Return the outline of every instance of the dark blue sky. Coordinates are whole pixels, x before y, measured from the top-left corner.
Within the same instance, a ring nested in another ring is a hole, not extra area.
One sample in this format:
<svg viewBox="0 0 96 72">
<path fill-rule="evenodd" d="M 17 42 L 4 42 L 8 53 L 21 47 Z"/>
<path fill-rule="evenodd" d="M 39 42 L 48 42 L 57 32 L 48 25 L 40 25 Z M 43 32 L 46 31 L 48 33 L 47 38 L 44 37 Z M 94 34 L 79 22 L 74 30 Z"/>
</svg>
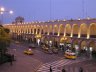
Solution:
<svg viewBox="0 0 96 72">
<path fill-rule="evenodd" d="M 0 6 L 2 6 L 6 8 L 6 10 L 13 10 L 14 12 L 14 14 L 13 15 L 5 14 L 3 15 L 4 19 L 4 22 L 12 22 L 10 21 L 16 18 L 14 17 L 21 16 L 25 18 L 25 21 L 31 22 L 34 21 L 46 21 L 52 19 L 52 20 L 57 19 L 72 19 L 70 18 L 76 19 L 80 17 L 80 18 L 84 18 L 88 16 L 90 16 L 92 18 L 96 18 L 96 0 L 0 0 Z"/>
</svg>

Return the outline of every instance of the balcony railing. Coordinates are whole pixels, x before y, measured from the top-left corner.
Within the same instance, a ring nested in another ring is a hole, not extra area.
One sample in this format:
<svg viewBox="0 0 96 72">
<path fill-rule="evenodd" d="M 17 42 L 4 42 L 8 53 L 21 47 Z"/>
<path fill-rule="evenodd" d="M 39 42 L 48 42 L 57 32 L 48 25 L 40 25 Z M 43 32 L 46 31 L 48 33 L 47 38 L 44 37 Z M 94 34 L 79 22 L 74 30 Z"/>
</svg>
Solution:
<svg viewBox="0 0 96 72">
<path fill-rule="evenodd" d="M 53 35 L 52 31 L 51 33 L 50 31 L 49 35 Z"/>
<path fill-rule="evenodd" d="M 96 38 L 96 35 L 90 35 L 90 38 Z"/>
<path fill-rule="evenodd" d="M 73 36 L 78 37 L 78 34 L 73 34 Z"/>
<path fill-rule="evenodd" d="M 58 35 L 58 33 L 54 33 L 54 35 Z"/>
<path fill-rule="evenodd" d="M 62 33 L 60 33 L 60 35 L 65 35 Z"/>
<path fill-rule="evenodd" d="M 81 37 L 87 37 L 87 34 L 81 34 Z"/>
<path fill-rule="evenodd" d="M 45 35 L 47 35 L 47 32 L 45 32 Z"/>
<path fill-rule="evenodd" d="M 80 38 L 87 38 L 87 34 L 81 34 Z M 54 33 L 54 34 L 51 32 L 50 31 L 49 35 L 58 35 L 58 33 Z M 96 35 L 90 35 L 90 38 L 96 38 Z M 33 33 L 19 33 L 22 34 L 31 35 Z M 43 34 L 47 35 L 49 33 L 47 32 L 43 33 L 45 32 L 41 32 L 41 34 Z M 73 37 L 77 37 L 78 39 L 78 34 L 73 34 Z M 16 32 L 12 32 L 13 35 L 18 35 L 18 33 Z M 68 33 L 66 33 L 66 36 L 70 36 L 70 34 Z M 60 33 L 60 36 L 65 35 L 62 33 Z M 34 34 L 35 34 L 35 33 L 34 32 Z M 39 33 L 38 32 L 38 34 L 39 34 Z"/>
<path fill-rule="evenodd" d="M 70 36 L 70 34 L 68 33 L 66 33 L 66 36 Z"/>
</svg>

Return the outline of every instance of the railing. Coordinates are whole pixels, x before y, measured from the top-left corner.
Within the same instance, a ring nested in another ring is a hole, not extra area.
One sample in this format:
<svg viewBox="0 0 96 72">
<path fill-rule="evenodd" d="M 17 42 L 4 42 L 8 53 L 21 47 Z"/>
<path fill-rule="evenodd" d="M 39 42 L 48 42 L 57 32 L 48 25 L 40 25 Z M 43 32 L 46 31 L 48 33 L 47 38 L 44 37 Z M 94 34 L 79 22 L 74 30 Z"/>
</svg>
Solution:
<svg viewBox="0 0 96 72">
<path fill-rule="evenodd" d="M 44 33 L 47 35 L 47 32 Z"/>
<path fill-rule="evenodd" d="M 62 33 L 60 33 L 60 35 L 65 35 Z"/>
<path fill-rule="evenodd" d="M 82 38 L 86 38 L 87 40 L 87 34 L 83 34 L 79 37 Z M 96 37 L 96 35 L 90 35 L 91 40 L 92 39 L 95 39 Z M 51 31 L 49 34 L 49 35 L 53 35 L 54 36 L 58 35 L 58 33 L 54 33 L 54 35 Z M 21 33 L 21 35 L 32 35 L 29 33 Z M 73 34 L 74 39 L 75 38 L 78 38 L 78 34 Z M 47 32 L 43 33 L 43 31 L 41 34 L 47 35 L 49 33 Z M 12 34 L 14 35 L 18 35 L 18 33 L 13 32 Z M 70 34 L 68 33 L 66 33 L 66 36 L 69 36 L 70 38 Z M 60 33 L 60 36 L 65 35 L 63 33 Z"/>
<path fill-rule="evenodd" d="M 54 33 L 54 35 L 58 35 L 58 33 Z"/>
<path fill-rule="evenodd" d="M 81 37 L 87 37 L 87 34 L 82 34 Z"/>
<path fill-rule="evenodd" d="M 51 33 L 50 31 L 49 35 L 53 35 L 52 31 Z"/>
<path fill-rule="evenodd" d="M 70 34 L 68 33 L 66 33 L 66 36 L 70 36 Z"/>
<path fill-rule="evenodd" d="M 40 33 L 43 34 L 43 32 Z"/>
<path fill-rule="evenodd" d="M 74 34 L 72 35 L 78 37 L 78 34 Z"/>
<path fill-rule="evenodd" d="M 90 35 L 90 38 L 96 38 L 96 35 Z"/>
</svg>

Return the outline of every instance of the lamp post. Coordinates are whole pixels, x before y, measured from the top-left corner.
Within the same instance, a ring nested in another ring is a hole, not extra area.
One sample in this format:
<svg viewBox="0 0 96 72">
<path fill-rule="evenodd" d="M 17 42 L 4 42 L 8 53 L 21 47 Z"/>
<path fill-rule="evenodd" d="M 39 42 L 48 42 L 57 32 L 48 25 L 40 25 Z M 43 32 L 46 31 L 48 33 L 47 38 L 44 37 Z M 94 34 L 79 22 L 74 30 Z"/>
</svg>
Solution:
<svg viewBox="0 0 96 72">
<path fill-rule="evenodd" d="M 5 10 L 5 8 L 4 7 L 0 7 L 0 12 L 2 24 L 3 24 L 3 14 L 6 13 L 13 14 L 13 11 L 11 10 Z"/>
</svg>

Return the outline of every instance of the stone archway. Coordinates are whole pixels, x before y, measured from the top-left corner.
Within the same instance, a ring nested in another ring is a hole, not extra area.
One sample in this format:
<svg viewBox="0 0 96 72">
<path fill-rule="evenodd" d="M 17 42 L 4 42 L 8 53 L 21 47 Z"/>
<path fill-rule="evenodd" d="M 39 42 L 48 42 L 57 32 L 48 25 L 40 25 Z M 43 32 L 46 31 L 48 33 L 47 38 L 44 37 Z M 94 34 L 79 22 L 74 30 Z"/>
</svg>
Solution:
<svg viewBox="0 0 96 72">
<path fill-rule="evenodd" d="M 44 34 L 47 34 L 48 32 L 48 25 L 45 25 L 44 28 Z"/>
<path fill-rule="evenodd" d="M 95 50 L 96 50 L 95 47 L 96 47 L 95 42 L 95 41 L 82 40 L 81 43 L 81 54 L 85 55 L 85 57 L 89 57 L 92 58 L 92 51 Z M 96 54 L 96 51 L 95 52 Z"/>
<path fill-rule="evenodd" d="M 33 28 L 33 33 L 36 34 L 36 25 L 34 25 Z"/>
<path fill-rule="evenodd" d="M 59 33 L 61 34 L 59 35 L 64 35 L 64 25 L 62 24 L 60 24 L 59 29 L 60 29 Z"/>
<path fill-rule="evenodd" d="M 76 55 L 78 55 L 80 51 L 80 47 L 79 42 L 81 42 L 77 39 L 74 39 L 72 42 L 72 48 L 71 48 L 74 53 L 75 51 Z"/>
<path fill-rule="evenodd" d="M 95 58 L 96 56 L 96 45 L 95 41 L 90 41 L 88 45 L 89 45 L 89 50 L 90 58 Z"/>
<path fill-rule="evenodd" d="M 88 44 L 86 40 L 82 40 L 84 41 L 81 41 L 80 46 L 81 50 L 82 50 L 86 49 L 87 51 Z"/>
<path fill-rule="evenodd" d="M 67 43 L 71 43 L 71 38 L 66 36 L 65 38 L 64 36 L 60 38 L 60 42 L 62 43 L 66 42 Z"/>
<path fill-rule="evenodd" d="M 88 45 L 89 45 L 89 49 L 92 48 L 92 52 L 93 50 L 96 51 L 96 46 L 95 41 L 90 41 Z"/>
<path fill-rule="evenodd" d="M 70 24 L 66 24 L 65 29 L 65 33 L 66 35 L 64 36 L 70 36 L 71 35 L 71 31 L 72 29 Z"/>
<path fill-rule="evenodd" d="M 78 37 L 79 28 L 78 24 L 73 24 L 72 28 L 73 26 L 73 38 L 74 36 Z"/>
<path fill-rule="evenodd" d="M 61 37 L 60 40 L 60 44 L 64 45 L 65 46 L 63 47 L 67 49 L 72 47 L 71 41 L 72 42 L 71 38 L 66 36 L 67 37 Z"/>
<path fill-rule="evenodd" d="M 37 34 L 40 34 L 40 28 L 41 28 L 38 24 L 36 28 L 37 30 Z"/>
<path fill-rule="evenodd" d="M 90 38 L 96 38 L 96 30 L 95 32 L 96 28 L 96 24 L 95 23 L 91 23 L 93 24 L 90 24 Z"/>
<path fill-rule="evenodd" d="M 49 35 L 52 35 L 53 34 L 53 30 L 52 25 L 49 25 Z"/>
<path fill-rule="evenodd" d="M 74 49 L 75 47 L 75 45 L 79 45 L 79 41 L 77 39 L 73 41 L 72 46 Z"/>
<path fill-rule="evenodd" d="M 44 34 L 44 28 L 42 24 L 40 27 L 40 28 L 41 33 L 39 34 Z"/>
<path fill-rule="evenodd" d="M 87 37 L 88 28 L 87 24 L 84 24 L 84 23 L 80 25 L 80 32 L 79 30 L 80 34 L 80 37 Z"/>
<path fill-rule="evenodd" d="M 54 28 L 54 35 L 57 35 L 58 33 L 58 26 L 56 25 L 55 24 L 53 30 Z"/>
</svg>

